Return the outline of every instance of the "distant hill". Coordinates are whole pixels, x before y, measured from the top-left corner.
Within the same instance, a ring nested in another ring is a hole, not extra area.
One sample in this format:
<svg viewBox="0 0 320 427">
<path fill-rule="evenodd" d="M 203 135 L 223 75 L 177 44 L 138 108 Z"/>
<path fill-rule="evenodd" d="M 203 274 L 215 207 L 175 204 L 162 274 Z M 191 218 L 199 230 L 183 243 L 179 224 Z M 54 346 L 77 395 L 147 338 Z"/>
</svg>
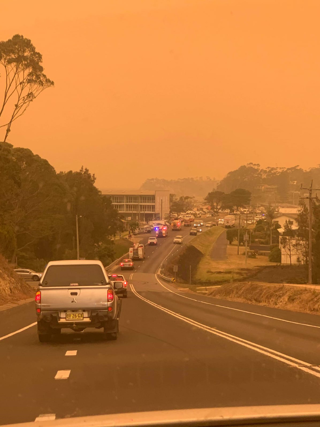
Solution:
<svg viewBox="0 0 320 427">
<path fill-rule="evenodd" d="M 178 197 L 183 196 L 200 197 L 204 197 L 210 192 L 214 190 L 218 186 L 218 181 L 209 177 L 204 178 L 200 177 L 201 178 L 185 178 L 174 180 L 159 179 L 157 178 L 148 179 L 141 185 L 140 190 L 160 190 L 165 189 L 169 190 L 171 194 L 174 194 Z"/>
<path fill-rule="evenodd" d="M 296 206 L 299 202 L 300 198 L 303 194 L 300 190 L 301 184 L 305 187 L 309 187 L 312 180 L 315 188 L 320 188 L 320 166 L 305 170 L 297 165 L 289 168 L 281 167 L 272 167 L 262 168 L 259 164 L 249 163 L 249 164 L 240 166 L 238 169 L 231 171 L 221 180 L 218 186 L 218 190 L 229 193 L 239 188 L 246 189 L 252 193 L 252 202 L 255 203 L 290 203 Z"/>
</svg>

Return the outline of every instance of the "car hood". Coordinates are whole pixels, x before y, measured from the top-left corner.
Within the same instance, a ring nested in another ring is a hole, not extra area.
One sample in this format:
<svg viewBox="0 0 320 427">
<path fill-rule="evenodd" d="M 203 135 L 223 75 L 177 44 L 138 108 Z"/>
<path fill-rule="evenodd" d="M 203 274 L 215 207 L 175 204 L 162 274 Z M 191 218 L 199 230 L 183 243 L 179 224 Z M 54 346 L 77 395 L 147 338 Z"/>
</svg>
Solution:
<svg viewBox="0 0 320 427">
<path fill-rule="evenodd" d="M 52 420 L 46 421 L 51 415 L 44 415 L 42 422 L 40 416 L 37 420 L 37 427 L 74 427 L 78 426 L 89 427 L 112 427 L 155 426 L 194 425 L 198 426 L 205 425 L 221 426 L 223 425 L 234 426 L 245 425 L 244 423 L 256 424 L 266 426 L 270 425 L 276 421 L 284 424 L 291 421 L 312 420 L 316 421 L 320 420 L 320 404 L 314 405 L 291 405 L 269 406 L 238 407 L 220 408 L 207 408 L 145 412 L 117 414 L 113 414 Z M 19 424 L 10 424 L 10 427 L 35 427 L 34 422 Z"/>
</svg>

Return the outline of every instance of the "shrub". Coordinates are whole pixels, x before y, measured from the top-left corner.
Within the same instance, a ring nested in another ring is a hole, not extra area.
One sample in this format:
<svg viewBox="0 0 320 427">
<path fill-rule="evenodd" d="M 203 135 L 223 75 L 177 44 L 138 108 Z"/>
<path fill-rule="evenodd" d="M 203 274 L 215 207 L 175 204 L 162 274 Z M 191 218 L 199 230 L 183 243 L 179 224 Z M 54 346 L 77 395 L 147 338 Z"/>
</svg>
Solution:
<svg viewBox="0 0 320 427">
<path fill-rule="evenodd" d="M 281 251 L 279 247 L 274 247 L 271 251 L 269 255 L 269 260 L 270 262 L 274 262 L 281 263 Z"/>
</svg>

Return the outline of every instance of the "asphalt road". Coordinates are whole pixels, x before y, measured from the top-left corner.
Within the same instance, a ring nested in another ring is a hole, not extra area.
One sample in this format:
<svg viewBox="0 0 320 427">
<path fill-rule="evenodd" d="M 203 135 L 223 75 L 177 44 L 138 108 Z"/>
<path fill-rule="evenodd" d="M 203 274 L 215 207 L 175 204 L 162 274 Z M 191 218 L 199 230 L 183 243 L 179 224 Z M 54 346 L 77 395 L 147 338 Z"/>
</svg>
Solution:
<svg viewBox="0 0 320 427">
<path fill-rule="evenodd" d="M 46 414 L 59 419 L 79 416 L 169 409 L 310 403 L 320 403 L 320 317 L 239 303 L 217 300 L 187 292 L 178 292 L 173 286 L 158 281 L 154 274 L 163 259 L 179 248 L 171 242 L 175 234 L 185 234 L 189 240 L 188 229 L 181 232 L 172 232 L 155 247 L 147 247 L 145 262 L 135 262 L 135 271 L 124 273 L 131 284 L 129 298 L 123 300 L 119 340 L 105 342 L 99 329 L 81 333 L 67 332 L 51 343 L 41 344 L 37 340 L 33 303 L 0 312 L 0 377 L 1 391 L 0 424 L 33 421 L 38 417 Z M 59 371 L 66 371 L 67 379 L 54 379 Z"/>
</svg>

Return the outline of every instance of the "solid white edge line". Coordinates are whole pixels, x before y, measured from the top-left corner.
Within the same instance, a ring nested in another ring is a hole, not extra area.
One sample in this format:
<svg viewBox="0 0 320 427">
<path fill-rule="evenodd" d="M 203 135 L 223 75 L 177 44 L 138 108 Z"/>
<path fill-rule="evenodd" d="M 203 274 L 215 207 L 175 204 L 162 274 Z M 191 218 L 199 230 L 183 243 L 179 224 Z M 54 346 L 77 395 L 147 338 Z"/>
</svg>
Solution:
<svg viewBox="0 0 320 427">
<path fill-rule="evenodd" d="M 210 305 L 216 307 L 234 311 L 241 312 L 247 314 L 254 315 L 260 317 L 268 318 L 274 320 L 298 325 L 313 328 L 320 329 L 320 326 L 302 323 L 288 320 L 280 318 L 270 316 L 258 313 L 248 311 L 231 307 L 225 306 L 220 305 L 208 302 L 195 299 L 196 298 L 191 298 L 173 291 L 165 286 L 158 278 L 156 273 L 155 275 L 156 279 L 161 286 L 170 292 L 180 297 L 200 303 L 207 305 Z"/>
<path fill-rule="evenodd" d="M 20 329 L 4 336 L 0 337 L 0 341 L 4 340 L 24 331 L 36 325 L 38 323 L 36 322 L 33 323 L 28 325 L 27 326 Z"/>
<path fill-rule="evenodd" d="M 316 377 L 320 378 L 320 374 L 310 369 L 312 368 L 311 364 L 276 351 L 233 335 L 224 332 L 213 328 L 195 321 L 191 319 L 174 312 L 149 300 L 142 296 L 137 292 L 131 283 L 131 289 L 134 294 L 139 298 L 149 304 L 165 312 L 170 315 L 188 323 L 191 325 L 220 337 L 228 340 L 274 359 L 296 368 L 312 375 Z"/>
</svg>

